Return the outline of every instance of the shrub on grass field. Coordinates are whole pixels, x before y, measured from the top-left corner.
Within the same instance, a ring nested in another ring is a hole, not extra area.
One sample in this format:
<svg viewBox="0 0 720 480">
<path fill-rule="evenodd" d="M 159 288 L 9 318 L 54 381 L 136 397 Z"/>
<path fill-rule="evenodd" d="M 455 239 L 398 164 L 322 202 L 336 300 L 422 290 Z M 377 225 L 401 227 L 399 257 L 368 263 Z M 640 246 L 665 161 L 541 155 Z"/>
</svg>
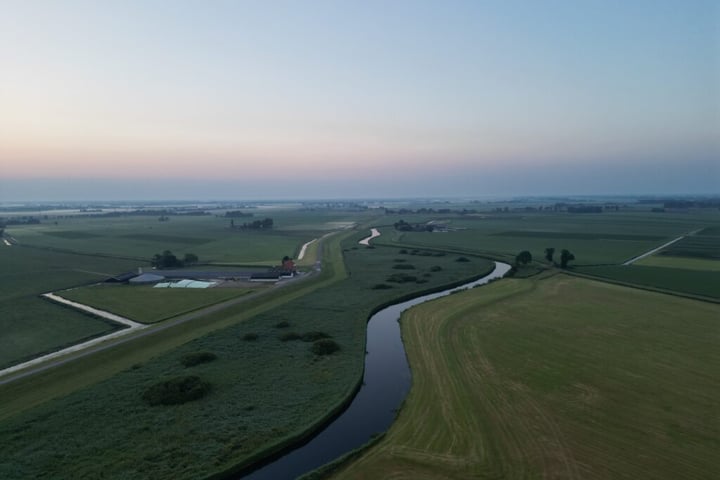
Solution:
<svg viewBox="0 0 720 480">
<path fill-rule="evenodd" d="M 399 252 L 399 254 L 404 254 L 404 255 L 408 254 L 408 251 L 405 249 L 401 249 Z"/>
<path fill-rule="evenodd" d="M 294 332 L 289 332 L 280 336 L 279 339 L 284 342 L 298 340 L 302 338 L 298 333 Z"/>
<path fill-rule="evenodd" d="M 311 350 L 315 354 L 320 356 L 332 354 L 337 351 L 340 350 L 340 346 L 334 341 L 330 339 L 322 339 L 313 343 Z"/>
<path fill-rule="evenodd" d="M 393 286 L 382 283 L 378 283 L 380 284 L 376 284 L 371 288 L 374 290 L 378 290 L 391 289 L 392 287 Z"/>
<path fill-rule="evenodd" d="M 275 328 L 286 328 L 290 326 L 289 322 L 285 321 L 280 321 L 282 322 L 278 322 L 275 326 Z"/>
<path fill-rule="evenodd" d="M 469 262 L 470 260 L 468 258 L 464 257 L 458 257 L 456 260 L 456 262 Z"/>
<path fill-rule="evenodd" d="M 314 342 L 321 339 L 331 338 L 329 337 L 331 336 L 326 333 L 317 331 L 310 331 L 312 332 L 307 332 L 302 335 L 302 341 L 309 342 Z"/>
<path fill-rule="evenodd" d="M 434 266 L 430 268 L 431 273 L 432 272 L 437 272 L 442 271 L 442 267 L 438 266 Z"/>
<path fill-rule="evenodd" d="M 398 274 L 393 274 L 387 277 L 386 281 L 394 283 L 404 283 L 413 282 L 417 280 L 417 276 L 410 275 L 403 273 L 396 273 Z"/>
<path fill-rule="evenodd" d="M 413 265 L 409 264 L 404 264 L 400 263 L 402 264 L 397 264 L 393 266 L 394 269 L 398 269 L 405 270 L 415 269 L 415 267 Z"/>
<path fill-rule="evenodd" d="M 214 353 L 210 352 L 194 352 L 185 355 L 181 357 L 181 362 L 185 367 L 189 367 L 204 363 L 210 362 L 216 359 L 217 357 Z"/>
<path fill-rule="evenodd" d="M 258 339 L 258 334 L 256 333 L 247 333 L 241 338 L 246 341 L 254 341 Z"/>
<path fill-rule="evenodd" d="M 211 389 L 210 384 L 201 380 L 198 376 L 193 375 L 191 376 L 185 376 L 175 377 L 165 381 L 160 382 L 151 386 L 143 393 L 142 397 L 145 402 L 152 406 L 161 405 L 172 405 L 181 404 L 204 397 Z"/>
</svg>

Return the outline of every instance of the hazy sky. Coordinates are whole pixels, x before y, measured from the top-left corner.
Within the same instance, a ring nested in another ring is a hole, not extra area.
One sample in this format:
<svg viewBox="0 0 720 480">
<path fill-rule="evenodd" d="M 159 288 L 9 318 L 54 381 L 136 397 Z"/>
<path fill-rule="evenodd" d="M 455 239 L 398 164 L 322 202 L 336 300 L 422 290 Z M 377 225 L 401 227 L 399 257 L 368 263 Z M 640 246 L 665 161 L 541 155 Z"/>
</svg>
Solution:
<svg viewBox="0 0 720 480">
<path fill-rule="evenodd" d="M 590 193 L 720 193 L 720 1 L 643 0 L 411 1 L 83 1 L 0 0 L 0 201 L 20 200 L 296 197 Z"/>
</svg>

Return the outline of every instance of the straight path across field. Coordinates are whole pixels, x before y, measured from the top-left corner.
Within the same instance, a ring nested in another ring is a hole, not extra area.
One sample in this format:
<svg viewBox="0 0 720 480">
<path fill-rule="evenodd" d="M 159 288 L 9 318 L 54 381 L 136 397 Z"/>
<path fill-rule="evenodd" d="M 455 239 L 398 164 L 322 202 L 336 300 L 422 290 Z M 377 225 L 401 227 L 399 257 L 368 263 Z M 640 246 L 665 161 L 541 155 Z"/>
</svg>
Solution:
<svg viewBox="0 0 720 480">
<path fill-rule="evenodd" d="M 652 255 L 656 253 L 681 240 L 687 236 L 695 233 L 698 231 L 694 231 L 676 238 L 660 246 L 640 255 L 633 258 L 623 263 L 623 265 L 630 265 L 642 259 Z"/>
</svg>

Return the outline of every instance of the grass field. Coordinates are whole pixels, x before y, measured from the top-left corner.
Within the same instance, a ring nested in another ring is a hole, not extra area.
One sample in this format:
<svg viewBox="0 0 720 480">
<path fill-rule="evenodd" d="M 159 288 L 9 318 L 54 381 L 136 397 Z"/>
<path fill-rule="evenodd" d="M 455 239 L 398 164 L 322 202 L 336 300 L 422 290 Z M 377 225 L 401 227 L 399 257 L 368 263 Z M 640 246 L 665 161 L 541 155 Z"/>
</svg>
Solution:
<svg viewBox="0 0 720 480">
<path fill-rule="evenodd" d="M 0 465 L 0 476 L 10 479 L 34 477 L 42 473 L 58 478 L 96 477 L 102 474 L 115 477 L 196 478 L 249 460 L 285 442 L 330 415 L 347 397 L 360 379 L 364 353 L 365 323 L 373 307 L 400 296 L 484 273 L 491 268 L 490 262 L 472 257 L 469 262 L 456 262 L 456 256 L 401 256 L 397 248 L 367 248 L 357 246 L 357 240 L 367 234 L 362 230 L 343 243 L 348 278 L 311 291 L 277 307 L 249 317 L 223 317 L 231 326 L 186 343 L 93 385 L 29 409 L 11 405 L 15 413 L 6 412 L 0 424 L 0 450 L 11 452 Z M 213 386 L 210 396 L 198 401 L 172 407 L 150 407 L 141 401 L 142 392 L 158 380 L 189 372 L 199 375 Z M 311 353 L 309 342 L 281 340 L 286 333 L 302 334 L 315 331 L 329 334 L 341 347 L 340 353 L 320 358 Z M 181 366 L 181 356 L 198 351 L 208 351 L 218 356 L 216 361 L 190 368 Z M 411 264 L 416 281 L 401 283 L 388 282 L 398 263 Z M 388 283 L 391 289 L 374 289 L 378 283 Z M 255 340 L 245 340 L 247 334 L 258 335 Z M 289 325 L 285 328 L 277 328 L 282 321 Z M 323 272 L 334 267 L 324 264 Z"/>
<path fill-rule="evenodd" d="M 73 216 L 47 220 L 40 224 L 8 227 L 7 233 L 23 244 L 68 251 L 143 259 L 149 259 L 156 253 L 169 250 L 180 256 L 186 253 L 193 253 L 199 256 L 202 262 L 231 263 L 277 263 L 284 255 L 293 256 L 302 244 L 325 233 L 366 218 L 368 214 L 355 212 L 340 214 L 269 209 L 255 212 L 249 219 L 270 217 L 274 219 L 274 229 L 266 231 L 241 231 L 229 229 L 230 219 L 215 215 L 197 216 L 171 216 L 169 221 L 161 222 L 155 217 L 136 216 L 116 217 L 95 217 Z M 240 218 L 239 223 L 249 218 Z"/>
<path fill-rule="evenodd" d="M 258 289 L 239 288 L 179 289 L 158 289 L 151 286 L 140 286 L 100 284 L 59 292 L 62 297 L 120 315 L 142 323 L 152 323 L 160 321 L 232 298 L 247 294 Z"/>
<path fill-rule="evenodd" d="M 720 403 L 716 402 L 720 392 L 720 305 L 558 275 L 544 280 L 506 280 L 414 308 L 403 316 L 402 330 L 413 375 L 413 386 L 397 420 L 385 437 L 358 458 L 334 474 L 335 479 L 399 479 L 474 478 L 485 479 L 556 478 L 587 479 L 711 479 L 720 471 Z"/>
<path fill-rule="evenodd" d="M 573 270 L 581 273 L 606 278 L 613 280 L 688 294 L 720 299 L 720 271 L 702 270 L 682 268 L 671 268 L 655 266 L 633 265 L 626 266 L 613 266 L 579 267 Z"/>
<path fill-rule="evenodd" d="M 660 255 L 676 256 L 705 259 L 720 260 L 720 236 L 714 236 L 707 234 L 695 235 L 688 236 L 666 248 L 661 251 Z"/>
<path fill-rule="evenodd" d="M 714 271 L 720 271 L 720 260 L 697 258 L 660 255 L 653 255 L 634 263 L 634 265 L 641 266 L 646 266 L 683 269 Z"/>
<path fill-rule="evenodd" d="M 50 302 L 39 297 L 41 293 L 102 280 L 112 273 L 136 268 L 139 262 L 54 252 L 17 246 L 8 247 L 0 244 L 0 311 L 0 369 L 21 362 L 43 353 L 47 353 L 86 339 L 111 332 L 119 326 Z"/>
<path fill-rule="evenodd" d="M 503 213 L 456 216 L 445 216 L 449 226 L 459 230 L 439 233 L 415 232 L 397 232 L 390 228 L 387 235 L 376 240 L 380 244 L 413 245 L 457 250 L 510 259 L 523 250 L 529 250 L 535 259 L 543 260 L 545 248 L 554 247 L 558 253 L 563 249 L 568 249 L 575 254 L 577 265 L 617 264 L 643 253 L 685 233 L 720 222 L 720 215 L 714 212 L 680 215 L 657 215 L 646 211 L 594 214 L 542 213 L 527 214 Z M 403 219 L 412 223 L 426 221 L 428 216 L 406 215 Z M 388 217 L 388 225 L 401 217 Z M 441 220 L 442 215 L 433 217 Z"/>
</svg>

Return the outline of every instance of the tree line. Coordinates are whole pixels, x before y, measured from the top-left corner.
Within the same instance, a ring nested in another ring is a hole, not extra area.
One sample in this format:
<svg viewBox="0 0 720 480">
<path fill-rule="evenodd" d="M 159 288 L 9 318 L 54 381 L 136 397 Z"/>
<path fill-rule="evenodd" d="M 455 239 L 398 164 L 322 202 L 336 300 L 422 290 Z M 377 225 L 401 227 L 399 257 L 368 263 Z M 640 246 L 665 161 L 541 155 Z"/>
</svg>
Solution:
<svg viewBox="0 0 720 480">
<path fill-rule="evenodd" d="M 151 264 L 158 269 L 169 268 L 179 268 L 195 264 L 199 261 L 199 257 L 192 253 L 186 253 L 182 259 L 177 258 L 170 250 L 165 250 L 164 252 L 155 254 L 151 260 Z"/>
<path fill-rule="evenodd" d="M 575 260 L 575 256 L 568 249 L 562 249 L 560 256 L 560 262 L 559 266 L 564 269 L 568 267 L 569 262 Z M 515 260 L 516 265 L 526 265 L 532 261 L 532 255 L 528 250 L 521 251 L 516 257 Z M 556 251 L 554 247 L 549 247 L 545 249 L 545 259 L 549 262 L 555 265 L 559 265 L 555 261 L 554 256 Z"/>
<path fill-rule="evenodd" d="M 237 230 L 247 230 L 272 229 L 274 224 L 273 219 L 271 218 L 267 218 L 260 220 L 255 220 L 251 222 L 245 222 L 240 225 L 236 224 L 234 219 L 231 219 L 230 225 L 230 229 Z"/>
</svg>

